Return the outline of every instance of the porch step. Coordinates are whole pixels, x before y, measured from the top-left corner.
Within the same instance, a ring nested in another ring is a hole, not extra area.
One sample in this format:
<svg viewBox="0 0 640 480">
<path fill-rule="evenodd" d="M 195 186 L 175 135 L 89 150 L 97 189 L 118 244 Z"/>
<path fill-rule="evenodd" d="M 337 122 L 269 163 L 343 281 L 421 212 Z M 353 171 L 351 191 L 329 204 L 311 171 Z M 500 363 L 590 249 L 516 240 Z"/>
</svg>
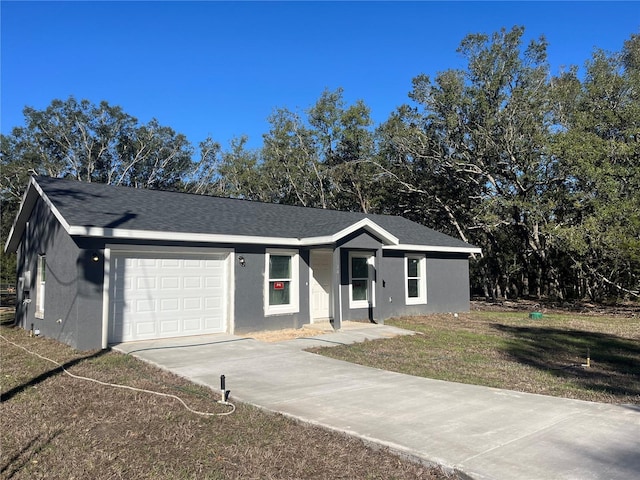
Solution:
<svg viewBox="0 0 640 480">
<path fill-rule="evenodd" d="M 327 320 L 328 321 L 317 321 L 311 324 L 307 324 L 302 327 L 305 329 L 313 330 L 315 331 L 330 332 L 334 332 L 334 329 L 331 323 Z"/>
</svg>

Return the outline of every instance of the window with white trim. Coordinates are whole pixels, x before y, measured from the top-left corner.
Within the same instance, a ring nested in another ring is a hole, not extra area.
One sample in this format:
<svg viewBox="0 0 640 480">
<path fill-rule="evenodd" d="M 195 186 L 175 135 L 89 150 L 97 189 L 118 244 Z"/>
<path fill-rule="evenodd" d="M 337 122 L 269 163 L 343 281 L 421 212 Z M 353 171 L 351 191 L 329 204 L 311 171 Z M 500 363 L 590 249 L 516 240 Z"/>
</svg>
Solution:
<svg viewBox="0 0 640 480">
<path fill-rule="evenodd" d="M 350 295 L 349 299 L 350 303 L 350 308 L 368 308 L 370 304 L 374 305 L 373 296 L 373 271 L 374 257 L 371 253 L 363 252 L 349 252 L 349 272 L 350 280 L 349 289 Z"/>
<path fill-rule="evenodd" d="M 42 254 L 38 256 L 37 266 L 36 281 L 36 307 L 35 316 L 38 318 L 44 318 L 45 287 L 46 277 L 46 255 Z"/>
<path fill-rule="evenodd" d="M 405 275 L 406 279 L 405 286 L 405 299 L 407 304 L 422 304 L 427 303 L 426 298 L 426 259 L 424 255 L 407 255 L 405 258 Z"/>
<path fill-rule="evenodd" d="M 265 257 L 266 261 L 265 268 L 265 314 L 276 314 L 297 313 L 299 310 L 298 285 L 299 281 L 298 268 L 298 251 L 267 250 Z"/>
</svg>

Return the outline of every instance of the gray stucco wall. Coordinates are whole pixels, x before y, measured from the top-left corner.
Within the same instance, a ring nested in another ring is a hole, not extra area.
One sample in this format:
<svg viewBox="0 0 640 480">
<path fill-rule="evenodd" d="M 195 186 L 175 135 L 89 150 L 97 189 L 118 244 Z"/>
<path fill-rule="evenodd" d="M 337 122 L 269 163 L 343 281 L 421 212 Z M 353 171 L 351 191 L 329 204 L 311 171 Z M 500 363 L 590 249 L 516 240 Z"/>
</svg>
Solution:
<svg viewBox="0 0 640 480">
<path fill-rule="evenodd" d="M 426 303 L 414 305 L 406 305 L 405 276 L 405 251 L 382 250 L 379 241 L 367 233 L 362 233 L 354 235 L 342 244 L 339 249 L 339 287 L 342 300 L 341 320 L 372 321 L 383 324 L 386 319 L 397 316 L 423 315 L 432 313 L 469 311 L 470 302 L 469 277 L 469 263 L 467 254 L 417 253 L 426 257 L 426 281 L 427 299 Z M 349 304 L 349 251 L 360 251 L 369 252 L 375 255 L 375 306 L 371 309 L 350 309 Z"/>
<path fill-rule="evenodd" d="M 234 301 L 235 305 L 234 328 L 234 333 L 244 333 L 263 330 L 276 330 L 286 328 L 299 328 L 310 322 L 309 305 L 309 251 L 305 249 L 299 249 L 299 313 L 276 315 L 265 315 L 264 306 L 265 254 L 268 248 L 276 249 L 278 247 L 250 246 L 241 246 L 236 247 L 234 263 L 235 269 Z M 245 266 L 241 267 L 237 258 L 242 255 L 245 260 Z"/>
<path fill-rule="evenodd" d="M 469 259 L 467 254 L 459 255 L 433 254 L 427 256 L 427 300 L 430 312 L 467 312 L 470 308 Z"/>
<path fill-rule="evenodd" d="M 101 347 L 103 262 L 93 263 L 90 258 L 91 253 L 80 248 L 64 230 L 42 201 L 38 200 L 34 208 L 19 249 L 17 277 L 24 277 L 27 271 L 31 272 L 30 283 L 17 292 L 18 301 L 16 313 L 18 324 L 26 329 L 30 329 L 32 324 L 42 335 L 59 340 L 79 350 L 89 350 Z M 38 292 L 37 283 L 37 263 L 39 254 L 46 254 L 46 271 L 44 313 L 44 318 L 35 318 Z M 31 299 L 31 303 L 22 302 L 27 297 Z"/>
<path fill-rule="evenodd" d="M 77 244 L 80 248 L 76 263 L 78 283 L 77 289 L 78 295 L 78 307 L 77 311 L 78 327 L 78 344 L 83 349 L 101 348 L 102 340 L 102 320 L 104 269 L 104 244 L 103 240 L 87 239 L 78 239 Z M 98 255 L 98 261 L 94 262 L 91 257 L 94 253 Z"/>
<path fill-rule="evenodd" d="M 405 252 L 391 251 L 384 251 L 381 273 L 382 281 L 378 283 L 381 291 L 381 301 L 378 305 L 382 317 L 386 318 L 403 315 L 419 315 L 432 313 L 469 311 L 470 304 L 469 277 L 469 267 L 468 254 L 446 254 L 426 253 L 426 280 L 427 304 L 411 305 L 405 305 Z"/>
</svg>

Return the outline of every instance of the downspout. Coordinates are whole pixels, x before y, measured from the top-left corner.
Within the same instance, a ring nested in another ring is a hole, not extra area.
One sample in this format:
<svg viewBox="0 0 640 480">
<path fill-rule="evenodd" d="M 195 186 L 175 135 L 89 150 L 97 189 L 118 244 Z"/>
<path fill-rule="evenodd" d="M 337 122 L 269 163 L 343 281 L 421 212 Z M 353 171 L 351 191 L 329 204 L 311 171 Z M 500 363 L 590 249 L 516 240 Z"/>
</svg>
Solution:
<svg viewBox="0 0 640 480">
<path fill-rule="evenodd" d="M 342 288 L 340 284 L 338 286 L 338 300 L 339 304 L 338 313 L 338 321 L 336 325 L 335 319 L 334 322 L 334 328 L 335 330 L 339 330 L 341 329 L 342 321 Z"/>
<path fill-rule="evenodd" d="M 104 270 L 103 281 L 102 304 L 102 349 L 108 348 L 109 317 L 110 299 L 109 291 L 110 287 L 110 255 L 111 249 L 105 245 L 103 256 Z"/>
<path fill-rule="evenodd" d="M 373 322 L 377 324 L 384 324 L 384 320 L 386 313 L 382 311 L 385 309 L 385 304 L 383 300 L 385 296 L 384 288 L 385 286 L 384 280 L 382 275 L 383 255 L 383 243 L 377 250 L 375 256 L 374 275 L 375 295 L 373 309 Z"/>
<path fill-rule="evenodd" d="M 336 330 L 340 330 L 342 325 L 342 320 L 343 316 L 342 307 L 343 303 L 342 298 L 341 265 L 341 250 L 338 246 L 334 251 L 332 261 L 335 274 L 334 291 L 337 287 L 337 308 L 335 308 L 335 300 L 334 303 L 334 322 L 333 328 Z"/>
</svg>

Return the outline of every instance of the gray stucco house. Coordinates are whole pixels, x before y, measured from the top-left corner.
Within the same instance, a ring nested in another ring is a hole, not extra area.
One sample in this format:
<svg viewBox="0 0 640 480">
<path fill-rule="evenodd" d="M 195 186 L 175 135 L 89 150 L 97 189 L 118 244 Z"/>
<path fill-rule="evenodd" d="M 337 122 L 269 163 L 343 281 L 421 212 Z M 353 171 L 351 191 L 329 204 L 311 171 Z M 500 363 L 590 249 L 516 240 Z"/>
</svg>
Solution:
<svg viewBox="0 0 640 480">
<path fill-rule="evenodd" d="M 32 327 L 79 350 L 106 348 L 109 344 L 157 338 L 301 327 L 305 324 L 330 321 L 337 330 L 345 320 L 383 321 L 392 316 L 469 310 L 469 255 L 480 249 L 400 217 L 317 209 L 154 190 L 146 190 L 32 176 L 4 250 L 17 253 L 17 323 L 24 328 Z"/>
</svg>

